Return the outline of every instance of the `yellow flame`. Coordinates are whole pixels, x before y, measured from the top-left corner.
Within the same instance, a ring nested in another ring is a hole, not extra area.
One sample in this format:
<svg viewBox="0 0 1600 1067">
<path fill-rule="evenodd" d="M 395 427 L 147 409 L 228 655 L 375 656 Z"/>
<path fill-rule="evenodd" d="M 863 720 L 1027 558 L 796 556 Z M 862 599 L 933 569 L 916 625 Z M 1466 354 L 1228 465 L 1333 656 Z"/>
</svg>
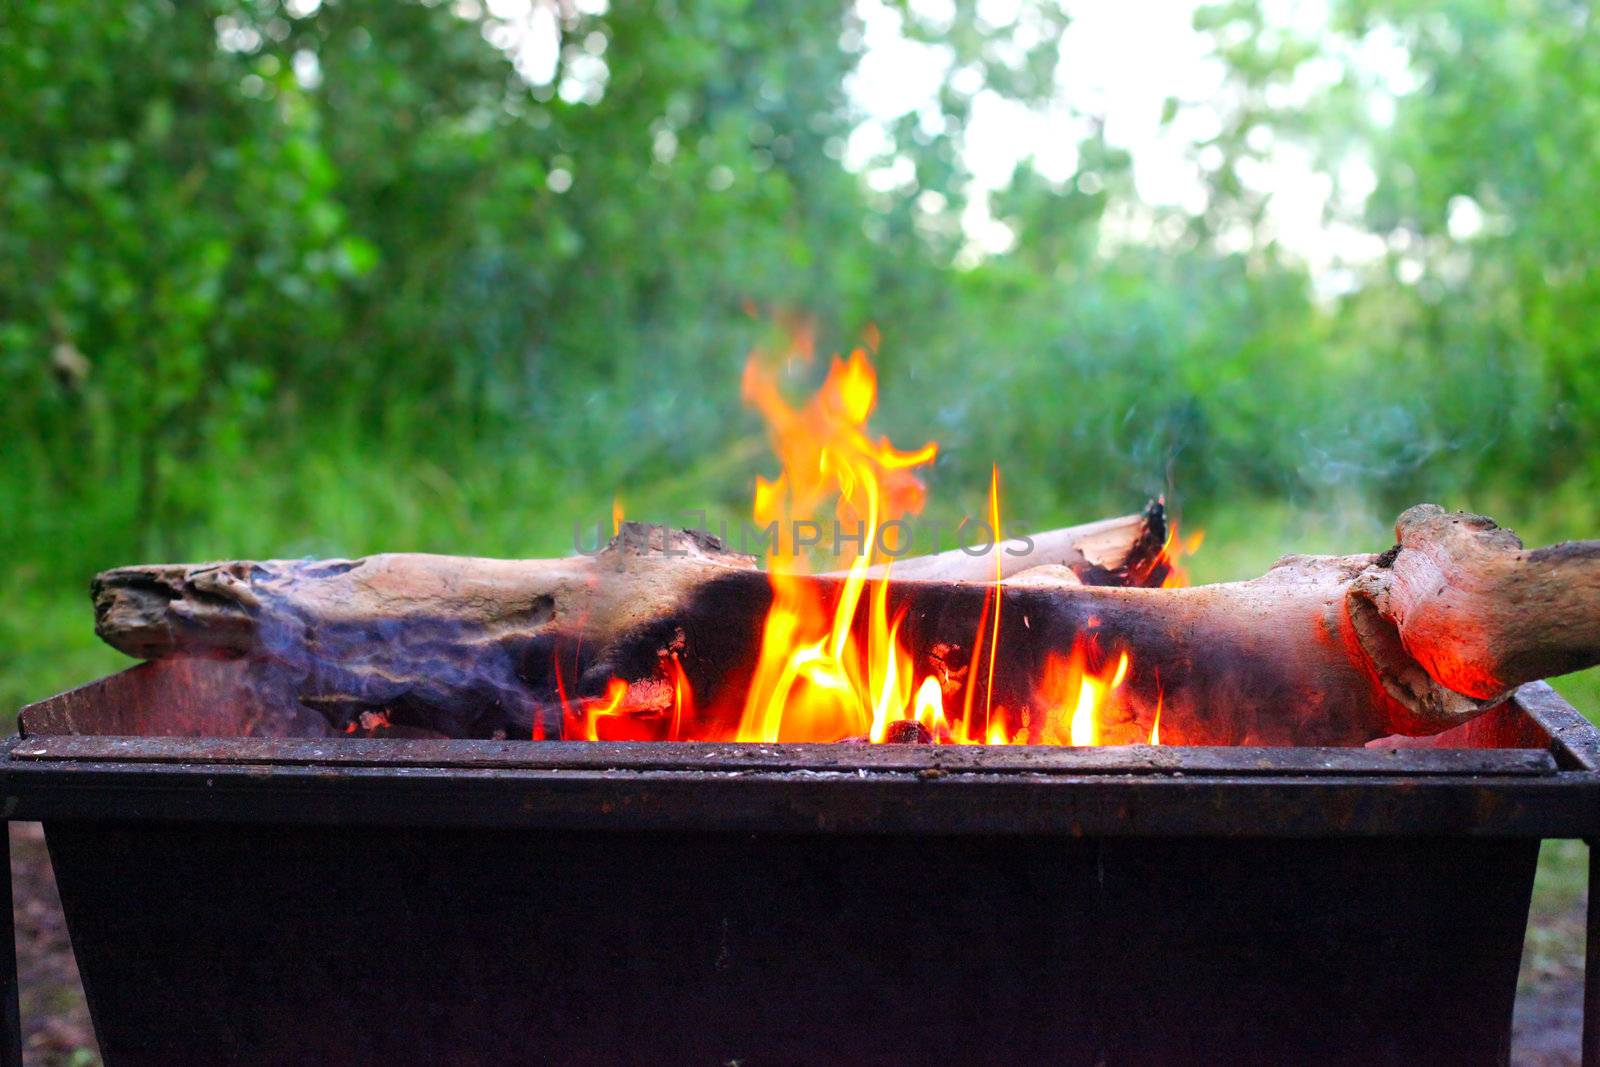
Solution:
<svg viewBox="0 0 1600 1067">
<path fill-rule="evenodd" d="M 1085 666 L 1092 643 L 1079 639 L 1068 655 L 1050 654 L 1038 691 L 1046 704 L 1044 738 L 1047 743 L 1063 743 L 1075 746 L 1096 746 L 1104 743 L 1104 718 L 1130 673 L 1131 659 L 1126 651 L 1119 652 L 1113 666 L 1097 673 Z"/>
<path fill-rule="evenodd" d="M 985 694 L 985 723 L 993 723 L 993 700 L 994 678 L 999 639 L 1002 592 L 1002 557 L 1000 543 L 999 476 L 997 465 L 992 465 L 989 495 L 989 520 L 995 566 L 993 589 L 993 612 L 992 631 L 990 635 Z"/>
<path fill-rule="evenodd" d="M 927 727 L 936 738 L 946 726 L 943 704 L 943 694 L 936 678 L 930 676 L 925 678 L 917 690 L 914 702 L 913 719 Z"/>
<path fill-rule="evenodd" d="M 601 740 L 600 731 L 602 721 L 616 716 L 628 692 L 628 684 L 620 678 L 611 678 L 608 683 L 606 695 L 598 700 L 580 702 L 581 707 L 578 713 L 582 723 L 582 734 L 585 740 L 594 741 Z"/>
<path fill-rule="evenodd" d="M 1073 746 L 1096 746 L 1099 742 L 1099 730 L 1095 715 L 1105 688 L 1103 684 L 1086 676 L 1081 682 L 1077 703 L 1070 722 L 1070 741 Z"/>
<path fill-rule="evenodd" d="M 671 739 L 683 737 L 686 722 L 692 721 L 694 714 L 693 690 L 688 677 L 677 655 L 670 657 L 673 694 L 672 715 L 668 737 Z"/>
<path fill-rule="evenodd" d="M 992 547 L 995 563 L 994 581 L 986 590 L 974 638 L 958 731 L 958 740 L 971 742 L 1004 743 L 993 739 L 998 736 L 1004 739 L 1004 730 L 995 731 L 993 701 L 994 675 L 997 656 L 1002 592 L 1002 559 L 999 541 L 999 483 L 998 466 L 993 465 L 988 500 L 988 523 L 994 542 Z M 979 666 L 986 663 L 983 720 L 981 724 L 973 717 Z"/>
<path fill-rule="evenodd" d="M 742 740 L 832 741 L 848 735 L 883 741 L 891 722 L 910 717 L 932 728 L 943 720 L 942 693 L 931 677 L 917 681 L 914 662 L 899 640 L 900 618 L 891 616 L 887 576 L 869 580 L 868 572 L 880 556 L 875 535 L 882 523 L 921 510 L 924 490 L 912 471 L 932 461 L 937 447 L 931 443 L 913 452 L 898 451 L 887 439 L 871 440 L 865 428 L 876 402 L 876 374 L 864 351 L 857 348 L 847 360 L 835 358 L 820 392 L 801 408 L 790 407 L 760 357 L 747 361 L 743 384 L 745 398 L 763 413 L 784 471 L 775 481 L 757 480 L 753 513 L 758 526 L 778 525 L 767 558 L 773 601 L 764 624 L 761 647 L 737 732 Z M 798 579 L 808 569 L 793 524 L 811 520 L 830 502 L 839 533 L 834 548 L 849 537 L 856 549 L 831 605 L 824 601 L 823 585 Z M 865 601 L 865 634 L 855 623 Z"/>
</svg>

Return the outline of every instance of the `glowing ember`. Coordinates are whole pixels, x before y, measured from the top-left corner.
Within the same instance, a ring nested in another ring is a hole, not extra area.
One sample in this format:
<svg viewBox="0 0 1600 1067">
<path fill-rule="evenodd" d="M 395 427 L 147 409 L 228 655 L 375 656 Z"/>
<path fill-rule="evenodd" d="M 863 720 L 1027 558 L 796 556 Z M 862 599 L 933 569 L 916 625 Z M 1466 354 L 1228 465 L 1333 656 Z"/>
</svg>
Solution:
<svg viewBox="0 0 1600 1067">
<path fill-rule="evenodd" d="M 562 713 L 562 738 L 570 740 L 607 741 L 642 740 L 694 740 L 696 713 L 691 683 L 676 653 L 670 653 L 664 659 L 665 681 L 648 679 L 630 684 L 619 678 L 609 678 L 604 695 L 596 698 L 569 698 L 558 659 L 555 671 L 555 680 Z"/>
</svg>

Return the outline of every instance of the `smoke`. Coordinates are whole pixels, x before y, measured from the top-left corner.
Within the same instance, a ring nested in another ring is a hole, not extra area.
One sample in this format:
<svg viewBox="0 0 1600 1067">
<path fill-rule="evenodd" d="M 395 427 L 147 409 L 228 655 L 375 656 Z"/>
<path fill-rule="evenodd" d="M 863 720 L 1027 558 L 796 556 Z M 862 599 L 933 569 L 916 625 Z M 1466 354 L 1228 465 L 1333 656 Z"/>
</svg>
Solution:
<svg viewBox="0 0 1600 1067">
<path fill-rule="evenodd" d="M 277 561 L 257 566 L 242 597 L 253 602 L 252 684 L 273 704 L 296 701 L 325 715 L 333 733 L 369 730 L 377 722 L 395 732 L 457 737 L 530 737 L 539 707 L 521 673 L 539 641 L 532 630 L 550 605 L 538 599 L 510 614 L 484 615 L 468 596 L 431 599 L 429 612 L 416 611 L 398 598 L 389 617 L 380 614 L 387 602 L 370 594 L 374 586 L 381 589 L 389 557 L 379 556 L 359 560 Z M 359 612 L 345 610 L 352 602 L 364 606 Z"/>
</svg>

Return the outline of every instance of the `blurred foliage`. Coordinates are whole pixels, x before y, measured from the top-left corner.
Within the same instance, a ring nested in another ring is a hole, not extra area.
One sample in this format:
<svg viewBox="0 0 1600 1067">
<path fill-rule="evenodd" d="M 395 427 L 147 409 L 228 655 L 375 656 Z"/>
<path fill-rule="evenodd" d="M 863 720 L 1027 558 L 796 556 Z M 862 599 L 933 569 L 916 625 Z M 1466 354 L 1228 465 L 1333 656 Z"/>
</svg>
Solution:
<svg viewBox="0 0 1600 1067">
<path fill-rule="evenodd" d="M 1235 218 L 1259 211 L 1259 200 L 1238 179 L 1242 163 L 1287 139 L 1310 147 L 1337 186 L 1352 161 L 1376 179 L 1371 195 L 1333 218 L 1381 239 L 1383 254 L 1359 273 L 1356 287 L 1330 310 L 1331 344 L 1387 379 L 1398 426 L 1417 473 L 1379 488 L 1426 493 L 1545 488 L 1573 478 L 1592 485 L 1600 464 L 1600 177 L 1580 162 L 1600 150 L 1600 30 L 1592 4 L 1559 0 L 1344 0 L 1333 5 L 1332 26 L 1305 38 L 1272 28 L 1252 0 L 1231 0 L 1206 10 L 1198 22 L 1215 34 L 1242 99 L 1218 140 L 1223 161 L 1210 179 Z M 1323 87 L 1303 101 L 1290 88 L 1308 80 Z"/>
<path fill-rule="evenodd" d="M 1591 534 L 1600 426 L 1600 179 L 1586 163 L 1600 148 L 1600 36 L 1588 5 L 1522 0 L 1334 4 L 1332 24 L 1304 39 L 1274 25 L 1248 0 L 1210 6 L 1196 19 L 1228 72 L 1218 99 L 1169 103 L 1214 112 L 1217 134 L 1196 146 L 1206 203 L 1190 213 L 1139 203 L 1130 157 L 1088 122 L 1071 176 L 1051 178 L 1025 163 L 991 205 L 1014 237 L 1004 253 L 976 254 L 961 223 L 971 192 L 965 137 L 980 92 L 1032 107 L 1053 99 L 1061 6 L 1032 0 L 1001 26 L 975 0 L 886 6 L 907 39 L 949 51 L 933 103 L 885 126 L 863 174 L 843 161 L 864 119 L 847 88 L 866 47 L 862 8 L 842 0 L 664 0 L 655 4 L 263 0 L 139 0 L 118 6 L 38 0 L 0 18 L 0 553 L 0 706 L 112 666 L 90 635 L 82 587 L 94 570 L 140 558 L 326 554 L 405 548 L 524 555 L 564 552 L 574 520 L 595 521 L 620 488 L 632 513 L 665 519 L 690 506 L 738 517 L 765 458 L 757 423 L 738 403 L 738 370 L 750 346 L 774 341 L 773 319 L 814 314 L 823 351 L 853 344 L 870 322 L 882 329 L 883 427 L 901 442 L 940 441 L 934 500 L 951 513 L 975 505 L 997 460 L 1014 515 L 1038 523 L 1080 519 L 1167 491 L 1240 547 L 1213 557 L 1257 570 L 1279 550 L 1380 547 L 1395 506 L 1426 498 L 1526 517 L 1538 535 Z M 1303 144 L 1337 185 L 1355 159 L 1376 175 L 1376 191 L 1331 218 L 1382 244 L 1334 293 L 1276 240 L 1258 165 L 1282 141 Z M 1375 41 L 1408 54 L 1407 85 L 1378 84 L 1360 58 Z M 558 45 L 544 65 L 525 45 L 541 25 Z"/>
</svg>

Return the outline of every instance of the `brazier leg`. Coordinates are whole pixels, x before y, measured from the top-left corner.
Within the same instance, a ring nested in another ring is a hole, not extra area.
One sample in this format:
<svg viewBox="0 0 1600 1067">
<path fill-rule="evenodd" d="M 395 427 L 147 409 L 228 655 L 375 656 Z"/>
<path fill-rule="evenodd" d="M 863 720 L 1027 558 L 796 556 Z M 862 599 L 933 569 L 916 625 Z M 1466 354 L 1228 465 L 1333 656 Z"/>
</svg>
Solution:
<svg viewBox="0 0 1600 1067">
<path fill-rule="evenodd" d="M 1589 870 L 1586 932 L 1585 979 L 1582 1042 L 1582 1063 L 1587 1067 L 1600 1067 L 1600 848 L 1594 840 L 1587 842 L 1589 849 Z"/>
<path fill-rule="evenodd" d="M 0 995 L 0 1013 L 3 1017 L 3 1031 L 0 1035 L 0 1065 L 7 1067 L 22 1067 L 22 1040 L 19 1005 L 19 983 L 14 923 L 9 822 L 0 823 L 5 831 L 5 861 L 0 866 L 0 942 Z"/>
</svg>

